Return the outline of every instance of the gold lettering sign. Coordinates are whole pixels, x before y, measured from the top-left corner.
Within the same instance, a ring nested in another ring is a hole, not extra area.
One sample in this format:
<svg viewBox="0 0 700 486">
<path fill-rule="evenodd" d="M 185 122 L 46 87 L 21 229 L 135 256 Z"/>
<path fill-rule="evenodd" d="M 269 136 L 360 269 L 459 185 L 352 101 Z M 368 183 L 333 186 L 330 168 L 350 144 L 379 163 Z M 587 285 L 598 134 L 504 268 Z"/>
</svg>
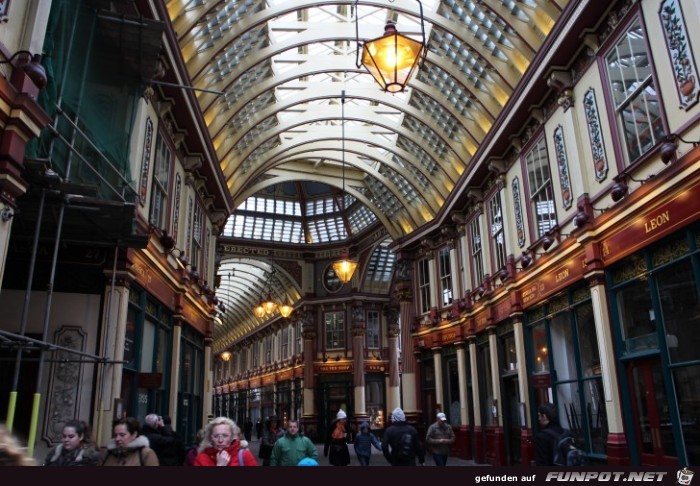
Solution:
<svg viewBox="0 0 700 486">
<path fill-rule="evenodd" d="M 570 273 L 568 268 L 565 268 L 565 269 L 555 274 L 555 282 L 560 282 L 568 278 Z"/>
<path fill-rule="evenodd" d="M 456 338 L 458 332 L 454 331 L 450 331 L 448 332 L 443 333 L 441 337 L 442 341 L 447 342 L 452 340 Z"/>
<path fill-rule="evenodd" d="M 654 231 L 658 229 L 662 226 L 670 222 L 670 218 L 669 211 L 667 210 L 651 218 L 644 223 L 645 233 L 649 233 Z"/>
<path fill-rule="evenodd" d="M 338 373 L 350 371 L 352 366 L 349 364 L 345 364 L 347 365 L 322 365 L 319 370 L 323 373 Z"/>
</svg>

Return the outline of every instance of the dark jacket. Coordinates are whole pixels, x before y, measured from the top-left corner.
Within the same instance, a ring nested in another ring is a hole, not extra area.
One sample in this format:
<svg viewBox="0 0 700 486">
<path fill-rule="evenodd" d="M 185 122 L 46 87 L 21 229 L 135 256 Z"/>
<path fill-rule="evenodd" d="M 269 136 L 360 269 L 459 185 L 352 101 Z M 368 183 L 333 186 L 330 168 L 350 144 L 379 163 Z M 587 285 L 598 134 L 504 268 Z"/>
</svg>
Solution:
<svg viewBox="0 0 700 486">
<path fill-rule="evenodd" d="M 63 444 L 59 444 L 49 451 L 44 462 L 44 466 L 95 466 L 99 465 L 100 459 L 100 453 L 92 447 L 85 447 L 68 451 L 64 450 Z"/>
<path fill-rule="evenodd" d="M 378 451 L 382 450 L 380 441 L 378 439 L 375 435 L 371 433 L 368 422 L 363 422 L 360 427 L 360 433 L 357 434 L 354 441 L 354 449 L 357 456 L 362 456 L 367 457 L 371 456 L 371 447 L 374 446 Z"/>
<path fill-rule="evenodd" d="M 142 435 L 148 438 L 150 446 L 154 451 L 158 457 L 160 466 L 181 466 L 184 459 L 184 451 L 180 451 L 182 444 L 174 435 L 167 435 L 160 429 L 155 429 L 145 424 L 142 428 Z"/>
<path fill-rule="evenodd" d="M 405 422 L 397 422 L 390 426 L 386 429 L 382 443 L 382 452 L 387 461 L 393 466 L 416 466 L 416 457 L 421 465 L 425 462 L 425 452 L 420 442 L 417 431 L 414 427 Z M 401 439 L 404 433 L 409 433 L 413 440 L 413 453 L 411 458 L 407 461 L 402 461 L 396 458 Z"/>
<path fill-rule="evenodd" d="M 331 423 L 324 446 L 324 457 L 328 457 L 329 463 L 335 466 L 345 466 L 350 464 L 350 459 L 349 450 L 347 445 L 351 440 L 351 433 L 349 425 L 346 420 L 345 429 L 345 435 L 340 439 L 333 439 L 332 436 L 338 422 L 337 418 Z"/>
<path fill-rule="evenodd" d="M 535 465 L 540 466 L 552 466 L 557 445 L 558 437 L 563 431 L 563 429 L 558 423 L 550 422 L 547 426 L 542 428 L 535 436 Z"/>
<path fill-rule="evenodd" d="M 444 455 L 449 455 L 451 446 L 455 441 L 456 438 L 452 426 L 443 421 L 432 423 L 429 427 L 426 436 L 426 445 L 433 454 Z M 449 443 L 440 443 L 439 440 L 447 439 Z"/>
</svg>

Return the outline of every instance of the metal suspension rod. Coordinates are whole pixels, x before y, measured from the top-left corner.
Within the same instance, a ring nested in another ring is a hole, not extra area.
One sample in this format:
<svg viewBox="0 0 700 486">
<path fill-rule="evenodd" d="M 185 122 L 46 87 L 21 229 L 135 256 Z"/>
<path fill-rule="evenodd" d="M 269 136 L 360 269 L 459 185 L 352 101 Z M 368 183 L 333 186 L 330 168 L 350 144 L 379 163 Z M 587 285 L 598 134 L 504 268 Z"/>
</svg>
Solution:
<svg viewBox="0 0 700 486">
<path fill-rule="evenodd" d="M 46 190 L 42 188 L 40 201 L 30 259 L 30 265 L 28 275 L 27 284 L 20 321 L 20 335 L 24 337 L 26 330 L 35 266 L 41 226 L 43 217 L 43 212 L 45 200 Z M 17 350 L 12 387 L 9 398 L 8 410 L 6 420 L 6 426 L 9 433 L 12 433 L 14 423 L 14 419 L 21 363 L 22 359 L 22 347 L 21 343 Z"/>
</svg>

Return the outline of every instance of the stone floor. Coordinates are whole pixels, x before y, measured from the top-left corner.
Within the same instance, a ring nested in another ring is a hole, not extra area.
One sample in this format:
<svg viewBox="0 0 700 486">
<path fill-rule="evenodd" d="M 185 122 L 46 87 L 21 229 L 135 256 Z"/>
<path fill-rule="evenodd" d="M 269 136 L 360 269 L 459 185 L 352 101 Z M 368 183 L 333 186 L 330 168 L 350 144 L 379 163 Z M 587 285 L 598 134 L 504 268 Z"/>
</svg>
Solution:
<svg viewBox="0 0 700 486">
<path fill-rule="evenodd" d="M 389 466 L 389 464 L 386 460 L 381 452 L 376 450 L 373 448 L 370 462 L 370 466 Z M 447 466 L 478 466 L 473 461 L 450 457 L 447 462 Z M 319 466 L 329 466 L 327 458 L 323 457 L 323 444 L 315 444 L 319 453 Z M 250 447 L 257 459 L 257 454 L 259 449 L 260 443 L 254 436 L 250 443 Z M 349 445 L 351 460 L 350 466 L 358 466 L 360 465 L 354 452 L 352 445 Z M 436 466 L 431 456 L 427 453 L 426 457 L 425 466 Z M 260 465 L 263 460 L 259 460 Z"/>
</svg>

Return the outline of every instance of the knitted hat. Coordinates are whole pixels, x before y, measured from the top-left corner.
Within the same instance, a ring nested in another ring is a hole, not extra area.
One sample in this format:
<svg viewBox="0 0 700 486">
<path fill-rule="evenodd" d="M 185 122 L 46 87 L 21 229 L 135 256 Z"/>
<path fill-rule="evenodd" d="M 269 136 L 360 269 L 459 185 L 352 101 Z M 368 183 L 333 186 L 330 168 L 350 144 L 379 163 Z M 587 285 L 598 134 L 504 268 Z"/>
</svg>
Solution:
<svg viewBox="0 0 700 486">
<path fill-rule="evenodd" d="M 340 409 L 337 414 L 336 418 L 339 420 L 342 419 L 346 419 L 347 417 L 346 413 L 341 409 Z"/>
<path fill-rule="evenodd" d="M 391 418 L 392 422 L 404 422 L 407 420 L 403 411 L 399 406 L 392 411 Z"/>
<path fill-rule="evenodd" d="M 312 458 L 308 457 L 304 458 L 298 462 L 297 466 L 319 466 L 319 464 L 316 460 Z"/>
</svg>

